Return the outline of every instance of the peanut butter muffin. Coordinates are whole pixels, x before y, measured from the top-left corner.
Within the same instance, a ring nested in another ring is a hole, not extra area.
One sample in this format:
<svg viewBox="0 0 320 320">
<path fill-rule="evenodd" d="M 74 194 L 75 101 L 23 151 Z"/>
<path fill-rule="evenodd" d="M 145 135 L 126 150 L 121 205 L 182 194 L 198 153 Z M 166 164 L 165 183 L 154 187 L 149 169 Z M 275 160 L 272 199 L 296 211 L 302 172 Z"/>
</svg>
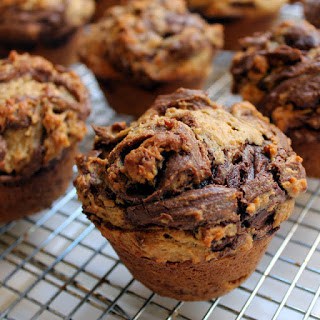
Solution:
<svg viewBox="0 0 320 320">
<path fill-rule="evenodd" d="M 287 3 L 287 0 L 216 0 L 187 0 L 190 10 L 198 12 L 211 21 L 219 22 L 223 23 L 225 32 L 225 48 L 228 50 L 238 50 L 239 48 L 238 40 L 243 37 L 249 35 L 253 32 L 260 31 L 260 32 L 265 31 L 272 27 L 279 18 L 279 11 L 283 4 Z"/>
<path fill-rule="evenodd" d="M 234 105 L 230 112 L 212 102 L 202 91 L 180 89 L 174 93 L 159 97 L 150 109 L 135 122 L 128 126 L 123 123 L 116 123 L 110 127 L 95 127 L 96 134 L 94 150 L 86 156 L 80 156 L 77 160 L 79 174 L 75 182 L 84 212 L 110 242 L 133 276 L 158 294 L 182 300 L 201 300 L 210 299 L 224 294 L 238 286 L 252 273 L 276 230 L 291 214 L 294 204 L 294 198 L 306 189 L 305 171 L 301 164 L 302 159 L 293 152 L 288 138 L 257 111 L 248 101 Z"/>
<path fill-rule="evenodd" d="M 95 6 L 94 0 L 0 0 L 0 58 L 6 58 L 12 49 L 24 52 L 28 51 L 30 53 L 42 56 L 57 64 L 69 65 L 78 60 L 77 48 L 80 42 L 80 34 L 79 30 L 81 26 L 90 20 L 94 12 Z"/>
<path fill-rule="evenodd" d="M 72 170 L 77 142 L 81 140 L 85 134 L 86 130 L 84 121 L 88 115 L 89 109 L 88 94 L 80 79 L 73 72 L 69 72 L 62 67 L 54 66 L 48 61 L 40 57 L 27 54 L 19 55 L 13 51 L 8 58 L 0 61 L 0 222 L 10 221 L 47 207 L 66 190 L 72 176 Z"/>
<path fill-rule="evenodd" d="M 320 155 L 320 32 L 314 27 L 306 22 L 295 23 L 291 22 L 284 22 L 272 31 L 264 34 L 258 34 L 252 37 L 248 37 L 242 40 L 243 51 L 236 54 L 233 62 L 232 71 L 234 78 L 233 92 L 242 94 L 244 99 L 251 101 L 283 131 L 292 139 L 294 150 L 303 157 L 307 174 L 314 177 L 320 177 L 319 159 Z"/>
<path fill-rule="evenodd" d="M 306 0 L 303 2 L 304 8 L 304 12 L 306 20 L 307 20 L 316 27 L 319 28 L 320 28 L 320 1 L 318 0 Z"/>
<path fill-rule="evenodd" d="M 122 6 L 114 6 L 107 10 L 105 17 L 96 24 L 92 25 L 85 37 L 80 54 L 82 59 L 104 83 L 103 87 L 109 102 L 117 111 L 139 115 L 151 104 L 159 93 L 171 92 L 182 86 L 190 88 L 199 88 L 203 86 L 212 67 L 212 58 L 217 48 L 221 48 L 223 43 L 223 34 L 221 25 L 209 25 L 197 15 L 188 12 L 184 2 L 180 0 L 158 0 L 154 1 L 142 0 L 133 0 Z"/>
<path fill-rule="evenodd" d="M 24 43 L 48 42 L 57 41 L 64 37 L 89 20 L 94 12 L 95 5 L 94 0 L 2 0 L 0 3 L 0 38 L 1 42 L 7 42 L 15 44 Z"/>
</svg>

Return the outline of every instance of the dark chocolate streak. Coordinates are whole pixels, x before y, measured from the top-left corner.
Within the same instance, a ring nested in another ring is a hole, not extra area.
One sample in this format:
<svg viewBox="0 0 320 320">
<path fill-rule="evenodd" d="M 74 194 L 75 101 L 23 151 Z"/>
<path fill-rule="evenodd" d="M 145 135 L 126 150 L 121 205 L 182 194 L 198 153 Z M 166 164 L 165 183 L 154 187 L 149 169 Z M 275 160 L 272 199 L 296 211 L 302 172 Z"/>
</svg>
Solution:
<svg viewBox="0 0 320 320">
<path fill-rule="evenodd" d="M 241 154 L 238 155 L 238 162 L 234 164 L 227 161 L 226 163 L 215 167 L 212 176 L 212 183 L 199 189 L 187 191 L 171 199 L 166 199 L 151 203 L 144 203 L 139 205 L 126 207 L 126 217 L 131 224 L 139 227 L 151 225 L 166 226 L 188 230 L 192 230 L 200 226 L 211 226 L 220 224 L 233 223 L 240 221 L 240 216 L 243 221 L 247 221 L 246 226 L 258 227 L 262 218 L 258 213 L 254 217 L 250 217 L 240 209 L 252 202 L 255 198 L 268 192 L 273 190 L 274 194 L 267 205 L 271 207 L 286 200 L 286 192 L 282 190 L 274 179 L 272 172 L 267 171 L 268 159 L 261 154 L 261 148 L 248 145 Z M 268 215 L 264 220 L 273 215 L 273 211 L 267 212 L 264 209 L 264 215 Z M 273 168 L 275 175 L 278 169 Z"/>
<path fill-rule="evenodd" d="M 226 221 L 235 223 L 239 221 L 239 217 L 237 214 L 237 197 L 241 195 L 236 189 L 213 185 L 209 185 L 201 189 L 187 191 L 180 195 L 170 199 L 128 207 L 126 211 L 126 216 L 130 223 L 139 227 L 149 225 L 169 226 L 175 228 L 180 228 L 186 230 L 192 230 L 202 224 L 207 224 L 211 225 Z M 203 213 L 199 213 L 200 209 Z"/>
</svg>

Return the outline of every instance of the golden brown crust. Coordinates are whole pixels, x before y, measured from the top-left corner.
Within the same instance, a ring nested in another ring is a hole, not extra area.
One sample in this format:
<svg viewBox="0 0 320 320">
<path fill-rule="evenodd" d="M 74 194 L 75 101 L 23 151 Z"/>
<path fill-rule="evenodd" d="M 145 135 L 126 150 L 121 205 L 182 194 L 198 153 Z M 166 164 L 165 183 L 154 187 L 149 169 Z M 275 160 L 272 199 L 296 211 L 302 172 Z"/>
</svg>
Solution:
<svg viewBox="0 0 320 320">
<path fill-rule="evenodd" d="M 0 124 L 0 163 L 1 181 L 13 179 L 18 179 L 23 176 L 30 176 L 35 172 L 61 156 L 64 150 L 74 145 L 83 138 L 86 130 L 84 121 L 89 113 L 89 100 L 87 91 L 77 76 L 63 68 L 54 66 L 43 58 L 26 54 L 22 55 L 12 52 L 8 58 L 0 61 L 0 113 L 1 117 Z"/>
<path fill-rule="evenodd" d="M 210 65 L 215 49 L 222 47 L 223 42 L 222 29 L 220 25 L 209 25 L 197 15 L 188 13 L 183 1 L 177 0 L 159 0 L 150 2 L 146 0 L 134 0 L 123 6 L 116 6 L 109 9 L 102 20 L 90 28 L 80 52 L 83 61 L 88 64 L 99 77 L 105 79 L 110 79 L 119 77 L 118 73 L 122 74 L 131 79 L 136 83 L 147 87 L 152 87 L 157 83 L 175 81 L 195 77 L 199 74 L 203 74 L 201 67 Z"/>
<path fill-rule="evenodd" d="M 120 232 L 98 225 L 99 230 L 111 243 L 122 261 L 136 279 L 158 294 L 180 300 L 192 301 L 207 300 L 215 298 L 225 294 L 237 287 L 251 275 L 266 249 L 273 236 L 269 236 L 253 242 L 244 240 L 234 253 L 218 259 L 213 259 L 196 263 L 191 260 L 183 260 L 175 262 L 159 262 L 155 259 L 150 259 L 139 255 L 139 248 L 143 242 L 142 240 L 137 246 L 133 247 L 131 242 L 129 247 L 125 240 L 126 235 Z M 188 250 L 181 246 L 179 252 L 184 252 Z M 158 255 L 162 254 L 158 251 Z"/>
<path fill-rule="evenodd" d="M 29 44 L 34 42 L 43 41 L 47 43 L 58 40 L 73 31 L 78 27 L 89 21 L 94 12 L 95 4 L 94 0 L 2 0 L 0 4 L 0 39 L 4 42 L 15 44 L 23 43 L 24 44 Z"/>
</svg>

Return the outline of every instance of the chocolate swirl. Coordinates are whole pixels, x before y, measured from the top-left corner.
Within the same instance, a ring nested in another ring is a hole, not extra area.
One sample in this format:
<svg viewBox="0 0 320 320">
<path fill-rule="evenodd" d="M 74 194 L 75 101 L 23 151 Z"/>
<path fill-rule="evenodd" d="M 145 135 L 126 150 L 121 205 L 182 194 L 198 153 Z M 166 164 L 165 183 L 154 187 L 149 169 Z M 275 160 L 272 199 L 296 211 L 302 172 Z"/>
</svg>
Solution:
<svg viewBox="0 0 320 320">
<path fill-rule="evenodd" d="M 252 37 L 247 37 L 242 40 L 243 51 L 236 54 L 231 70 L 234 78 L 233 91 L 242 94 L 244 98 L 256 104 L 261 111 L 271 118 L 273 122 L 291 137 L 294 130 L 308 129 L 315 140 L 319 140 L 320 106 L 320 79 L 319 75 L 320 67 L 320 32 L 309 23 L 300 21 L 299 23 L 289 22 L 284 22 L 272 31 L 264 34 L 258 34 Z"/>
<path fill-rule="evenodd" d="M 0 61 L 0 156 L 0 180 L 6 180 L 31 175 L 42 167 L 47 166 L 49 162 L 62 156 L 63 151 L 82 139 L 86 131 L 84 122 L 89 113 L 89 99 L 87 91 L 78 76 L 62 67 L 55 66 L 43 58 L 26 54 L 20 55 L 12 51 L 8 58 Z"/>
<path fill-rule="evenodd" d="M 164 82 L 176 79 L 177 80 L 192 76 L 197 72 L 198 66 L 210 64 L 215 50 L 223 45 L 222 25 L 210 25 L 197 14 L 191 14 L 187 9 L 184 2 L 180 0 L 158 0 L 154 1 L 142 0 L 133 0 L 122 6 L 115 6 L 109 9 L 101 20 L 97 23 L 92 25 L 85 36 L 85 40 L 80 52 L 83 59 L 88 65 L 95 65 L 99 60 L 102 65 L 108 63 L 118 72 L 131 78 L 140 85 L 150 87 L 156 82 Z M 104 71 L 110 76 L 110 66 L 97 68 L 96 74 L 104 78 Z M 193 59 L 197 59 L 197 65 Z"/>
<path fill-rule="evenodd" d="M 306 188 L 305 172 L 301 164 L 301 159 L 292 151 L 289 140 L 276 127 L 272 125 L 249 103 L 241 103 L 233 106 L 230 112 L 215 104 L 201 91 L 180 89 L 173 94 L 159 97 L 151 108 L 140 118 L 128 127 L 121 123 L 105 128 L 96 126 L 96 137 L 94 151 L 87 156 L 83 156 L 78 159 L 79 175 L 75 182 L 80 198 L 83 202 L 84 210 L 89 216 L 93 214 L 105 219 L 104 223 L 115 223 L 122 228 L 151 228 L 155 226 L 193 231 L 200 227 L 210 227 L 232 223 L 238 226 L 239 230 L 250 229 L 262 230 L 261 235 L 278 227 L 273 221 L 277 207 L 295 197 Z M 108 207 L 106 214 L 98 208 Z"/>
</svg>

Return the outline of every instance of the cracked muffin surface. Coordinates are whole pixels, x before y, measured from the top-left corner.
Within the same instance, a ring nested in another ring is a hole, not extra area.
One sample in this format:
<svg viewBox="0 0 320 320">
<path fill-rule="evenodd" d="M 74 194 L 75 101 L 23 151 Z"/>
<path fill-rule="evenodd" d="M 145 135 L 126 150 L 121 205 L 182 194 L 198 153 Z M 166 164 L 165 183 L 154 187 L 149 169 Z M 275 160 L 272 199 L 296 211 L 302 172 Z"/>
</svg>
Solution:
<svg viewBox="0 0 320 320">
<path fill-rule="evenodd" d="M 89 113 L 89 100 L 87 91 L 77 75 L 59 66 L 55 66 L 43 58 L 26 54 L 20 55 L 12 51 L 7 59 L 0 60 L 0 178 L 2 182 L 23 178 L 31 176 L 42 168 L 46 168 L 55 160 L 62 158 L 65 150 L 72 147 L 83 138 L 86 132 L 85 121 Z"/>
<path fill-rule="evenodd" d="M 307 172 L 316 176 L 320 176 L 316 158 L 312 159 L 310 152 L 315 152 L 315 157 L 319 154 L 320 136 L 320 45 L 320 32 L 312 25 L 304 21 L 298 23 L 286 21 L 270 32 L 256 35 L 242 39 L 243 51 L 236 53 L 231 70 L 234 78 L 233 91 L 242 95 L 244 99 L 251 101 L 283 131 L 293 140 L 294 146 L 306 160 Z M 304 148 L 307 143 L 313 144 Z"/>
<path fill-rule="evenodd" d="M 12 43 L 30 43 L 40 41 L 50 42 L 56 40 L 58 40 L 89 21 L 94 12 L 95 4 L 94 0 L 2 0 L 0 3 L 0 40 Z"/>
<path fill-rule="evenodd" d="M 295 198 L 306 189 L 305 173 L 301 158 L 292 151 L 290 140 L 257 111 L 254 106 L 247 102 L 236 104 L 229 111 L 211 101 L 202 91 L 179 89 L 175 93 L 158 97 L 149 110 L 129 126 L 124 123 L 116 123 L 109 127 L 95 127 L 96 135 L 94 148 L 88 155 L 78 157 L 77 162 L 79 174 L 75 181 L 79 198 L 83 205 L 83 211 L 109 241 L 123 262 L 136 279 L 158 294 L 181 300 L 207 300 L 225 294 L 242 283 L 255 269 L 274 233 L 292 212 Z"/>
<path fill-rule="evenodd" d="M 171 95 L 160 96 L 151 108 L 135 122 L 128 126 L 123 123 L 116 123 L 109 127 L 95 127 L 96 135 L 94 149 L 90 154 L 77 158 L 79 174 L 75 181 L 79 197 L 83 204 L 84 213 L 101 229 L 106 228 L 130 238 L 133 253 L 160 262 L 192 261 L 197 262 L 214 260 L 231 254 L 242 246 L 252 247 L 254 242 L 270 236 L 291 213 L 295 198 L 306 189 L 306 180 L 301 158 L 293 152 L 288 138 L 257 111 L 248 101 L 234 105 L 229 112 L 213 102 L 202 91 L 180 89 Z M 142 242 L 138 249 L 139 236 Z"/>
<path fill-rule="evenodd" d="M 184 2 L 180 0 L 158 0 L 154 1 L 140 0 L 133 0 L 122 6 L 115 6 L 109 9 L 101 20 L 90 28 L 81 47 L 80 54 L 83 60 L 95 73 L 100 78 L 107 78 L 117 77 L 116 72 L 128 78 L 132 79 L 134 83 L 147 87 L 158 83 L 193 77 L 204 73 L 204 69 L 211 65 L 214 50 L 223 46 L 222 25 L 209 25 L 199 16 L 188 12 Z M 204 68 L 199 68 L 200 64 Z"/>
</svg>

